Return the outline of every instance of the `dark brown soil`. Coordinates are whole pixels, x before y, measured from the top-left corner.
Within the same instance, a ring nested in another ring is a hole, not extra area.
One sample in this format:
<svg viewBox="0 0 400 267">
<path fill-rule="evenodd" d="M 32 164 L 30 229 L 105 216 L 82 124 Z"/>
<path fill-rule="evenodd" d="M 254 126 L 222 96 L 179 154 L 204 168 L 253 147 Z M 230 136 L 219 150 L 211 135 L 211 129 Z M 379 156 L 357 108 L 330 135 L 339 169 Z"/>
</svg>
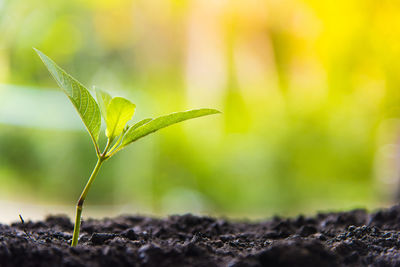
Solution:
<svg viewBox="0 0 400 267">
<path fill-rule="evenodd" d="M 76 248 L 69 247 L 73 225 L 68 218 L 61 216 L 48 217 L 45 221 L 35 222 L 15 223 L 11 225 L 0 225 L 0 266 L 112 266 L 219 266 L 242 267 L 279 266 L 400 266 L 400 205 L 370 214 L 363 210 L 335 213 L 321 213 L 314 217 L 280 218 L 276 217 L 270 220 L 258 223 L 238 222 L 190 215 L 172 216 L 165 219 L 158 219 L 134 216 L 123 216 L 112 219 L 96 220 L 83 221 L 80 242 Z"/>
</svg>

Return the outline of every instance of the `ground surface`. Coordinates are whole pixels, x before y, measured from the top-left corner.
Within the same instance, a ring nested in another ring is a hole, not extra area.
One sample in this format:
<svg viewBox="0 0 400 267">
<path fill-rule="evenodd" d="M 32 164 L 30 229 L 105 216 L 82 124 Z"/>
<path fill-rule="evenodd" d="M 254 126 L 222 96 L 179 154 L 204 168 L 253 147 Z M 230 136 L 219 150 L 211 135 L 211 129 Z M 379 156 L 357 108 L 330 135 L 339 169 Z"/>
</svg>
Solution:
<svg viewBox="0 0 400 267">
<path fill-rule="evenodd" d="M 224 220 L 190 215 L 172 216 L 165 219 L 155 219 L 143 217 L 127 216 L 101 220 L 87 220 L 82 223 L 82 231 L 79 245 L 74 248 L 69 248 L 73 226 L 69 219 L 61 216 L 48 218 L 42 222 L 28 222 L 9 225 L 0 225 L 0 266 L 112 266 L 219 266 L 242 267 L 273 266 L 400 266 L 400 205 L 370 214 L 363 210 L 338 213 L 322 213 L 314 217 L 276 218 L 260 223 L 236 223 Z"/>
</svg>

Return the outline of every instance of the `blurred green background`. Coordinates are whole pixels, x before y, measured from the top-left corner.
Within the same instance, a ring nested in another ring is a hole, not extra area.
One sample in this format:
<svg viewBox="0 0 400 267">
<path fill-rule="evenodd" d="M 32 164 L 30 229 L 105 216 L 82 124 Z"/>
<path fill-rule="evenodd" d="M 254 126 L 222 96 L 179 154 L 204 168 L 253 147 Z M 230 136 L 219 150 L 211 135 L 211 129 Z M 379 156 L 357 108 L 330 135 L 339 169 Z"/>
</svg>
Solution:
<svg viewBox="0 0 400 267">
<path fill-rule="evenodd" d="M 0 0 L 0 203 L 2 207 L 0 221 L 15 218 L 21 213 L 32 217 L 42 215 L 38 208 L 47 205 L 46 213 L 73 212 L 75 203 L 96 161 L 91 141 L 75 111 L 32 49 L 39 48 L 90 89 L 93 84 L 116 95 L 127 97 L 138 105 L 134 121 L 144 118 L 192 108 L 207 107 L 221 109 L 222 115 L 202 118 L 171 127 L 137 142 L 105 164 L 89 194 L 84 215 L 90 215 L 90 210 L 97 210 L 98 217 L 124 212 L 160 215 L 186 212 L 251 218 L 314 212 L 318 210 L 384 206 L 396 201 L 400 170 L 400 2 L 385 0 L 342 0 L 328 1 L 282 0 L 211 1 L 205 0 L 75 0 L 61 1 L 39 0 Z"/>
</svg>

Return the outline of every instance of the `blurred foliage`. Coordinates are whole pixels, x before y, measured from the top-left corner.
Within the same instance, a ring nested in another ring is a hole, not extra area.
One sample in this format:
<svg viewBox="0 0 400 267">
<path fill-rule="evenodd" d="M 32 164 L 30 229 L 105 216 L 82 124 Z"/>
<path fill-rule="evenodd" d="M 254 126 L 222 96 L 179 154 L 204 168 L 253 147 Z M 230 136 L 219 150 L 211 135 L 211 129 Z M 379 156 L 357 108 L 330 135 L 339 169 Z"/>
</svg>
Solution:
<svg viewBox="0 0 400 267">
<path fill-rule="evenodd" d="M 137 119 L 191 108 L 206 107 L 218 108 L 224 112 L 222 116 L 190 122 L 168 129 L 139 142 L 105 164 L 88 199 L 91 203 L 120 205 L 130 203 L 140 212 L 169 213 L 189 211 L 245 216 L 264 216 L 276 213 L 293 213 L 332 208 L 338 209 L 359 206 L 373 207 L 393 199 L 399 187 L 400 87 L 400 1 L 374 0 L 329 1 L 285 0 L 214 1 L 198 0 L 79 0 L 61 1 L 39 0 L 2 0 L 0 4 L 0 84 L 0 141 L 0 194 L 16 199 L 29 195 L 34 199 L 52 202 L 71 203 L 76 200 L 95 163 L 95 155 L 82 125 L 63 131 L 57 126 L 45 128 L 28 122 L 13 124 L 12 104 L 16 110 L 25 106 L 18 97 L 10 97 L 5 88 L 30 88 L 44 103 L 57 88 L 31 47 L 38 47 L 88 87 L 94 85 L 127 97 L 137 105 Z M 81 123 L 72 108 L 65 113 L 43 111 L 39 102 L 35 110 L 43 119 L 54 116 L 55 121 L 70 117 Z M 67 103 L 60 101 L 53 105 L 63 109 Z M 26 107 L 25 114 L 34 112 Z"/>
</svg>

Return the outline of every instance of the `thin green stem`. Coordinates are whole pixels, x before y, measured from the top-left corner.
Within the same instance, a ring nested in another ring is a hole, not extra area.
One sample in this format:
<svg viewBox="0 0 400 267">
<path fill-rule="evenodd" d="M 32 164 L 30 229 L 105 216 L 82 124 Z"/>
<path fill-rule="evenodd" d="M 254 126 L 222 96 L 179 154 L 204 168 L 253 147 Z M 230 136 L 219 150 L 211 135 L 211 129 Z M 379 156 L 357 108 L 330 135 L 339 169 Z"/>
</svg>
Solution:
<svg viewBox="0 0 400 267">
<path fill-rule="evenodd" d="M 97 156 L 100 157 L 100 150 L 98 145 L 96 141 L 92 135 L 91 133 L 90 136 L 93 142 L 96 152 Z"/>
<path fill-rule="evenodd" d="M 121 147 L 118 147 L 113 150 L 109 150 L 111 151 L 107 154 L 106 154 L 105 158 L 107 159 L 111 157 L 116 154 L 116 153 L 122 149 Z"/>
<path fill-rule="evenodd" d="M 117 140 L 113 146 L 108 152 L 108 154 L 112 153 L 114 149 L 115 150 L 117 148 L 121 141 L 123 136 L 123 134 L 121 134 L 119 138 Z"/>
<path fill-rule="evenodd" d="M 104 157 L 108 151 L 109 148 L 112 142 L 113 141 L 108 138 L 107 141 L 107 143 L 104 150 L 102 154 L 99 155 L 99 158 L 104 158 Z"/>
<path fill-rule="evenodd" d="M 99 157 L 99 158 L 93 171 L 81 195 L 78 201 L 76 208 L 76 214 L 75 223 L 72 242 L 70 246 L 76 246 L 78 242 L 79 234 L 80 230 L 81 216 L 82 212 L 83 204 L 90 188 L 97 175 L 99 171 L 101 166 L 105 159 L 103 157 Z"/>
<path fill-rule="evenodd" d="M 97 144 L 96 145 L 96 151 L 98 158 L 98 160 L 94 169 L 83 191 L 82 192 L 77 204 L 76 209 L 76 213 L 74 229 L 72 242 L 70 246 L 76 246 L 78 242 L 79 236 L 80 231 L 81 217 L 83 206 L 83 204 L 85 200 L 89 190 L 97 175 L 103 162 L 108 158 L 105 156 L 112 142 L 112 140 L 108 139 L 104 151 L 100 154 Z"/>
</svg>

